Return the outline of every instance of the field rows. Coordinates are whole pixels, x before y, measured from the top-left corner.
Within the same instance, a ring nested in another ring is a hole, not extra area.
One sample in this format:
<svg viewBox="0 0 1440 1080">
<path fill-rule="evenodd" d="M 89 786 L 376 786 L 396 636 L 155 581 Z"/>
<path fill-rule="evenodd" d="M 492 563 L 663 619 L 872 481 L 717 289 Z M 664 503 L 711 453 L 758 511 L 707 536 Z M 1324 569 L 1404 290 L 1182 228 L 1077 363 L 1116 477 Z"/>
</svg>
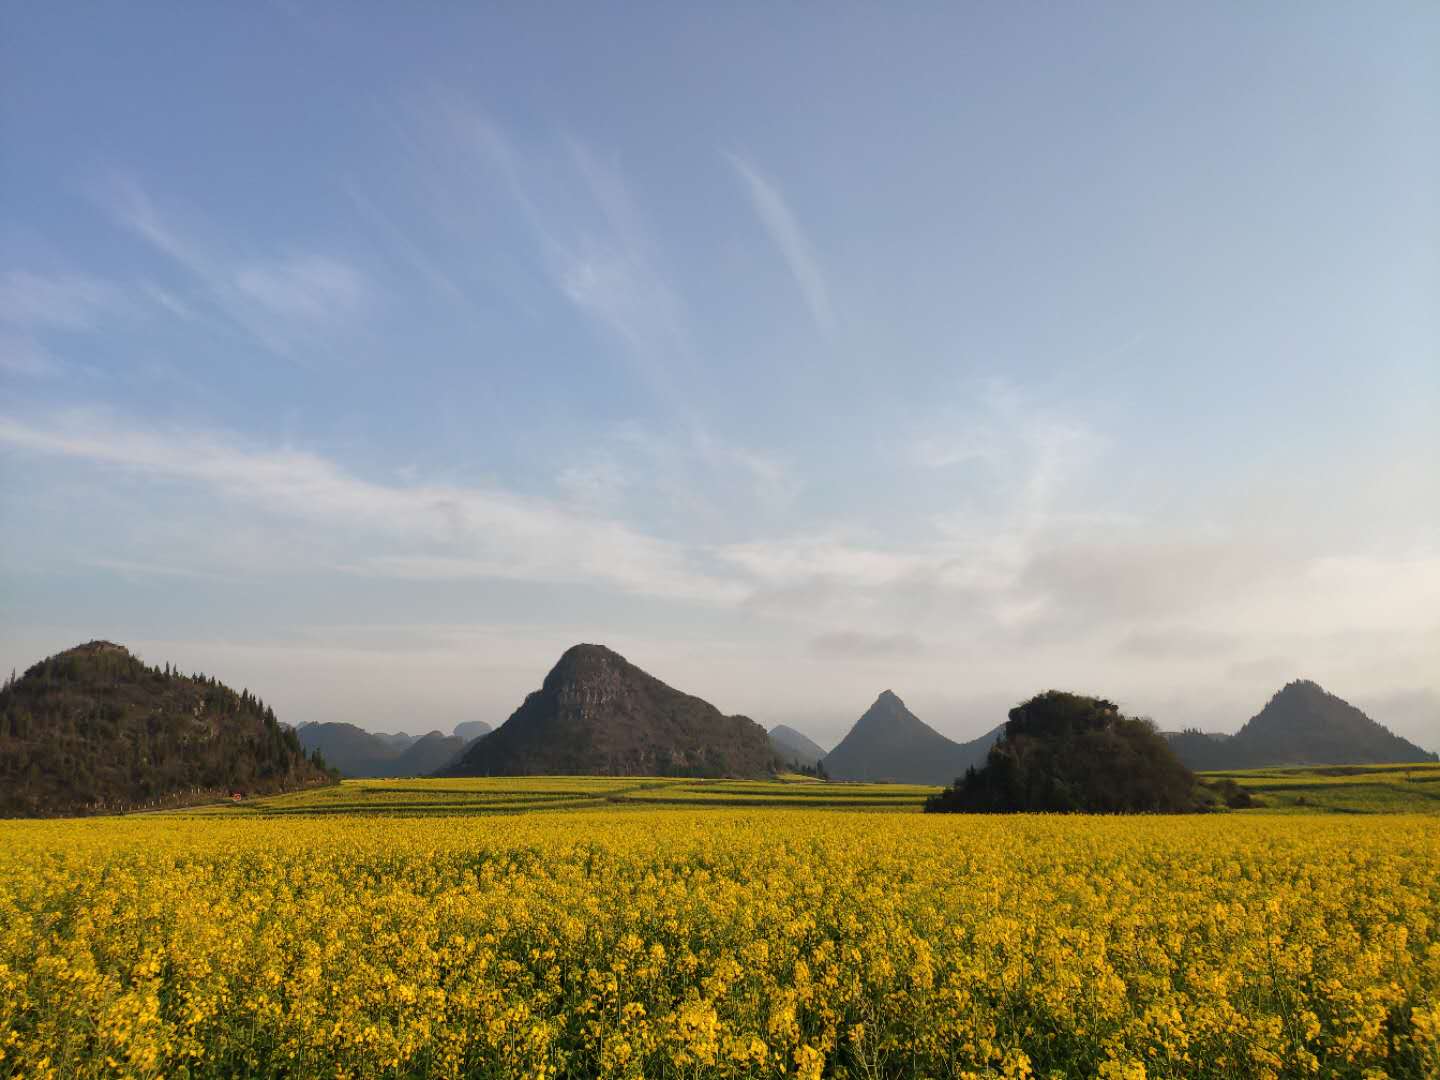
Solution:
<svg viewBox="0 0 1440 1080">
<path fill-rule="evenodd" d="M 1265 812 L 1412 813 L 1440 814 L 1440 764 L 1420 763 L 1416 764 L 1275 768 L 1205 774 L 1208 779 L 1233 779 L 1261 800 Z"/>
<path fill-rule="evenodd" d="M 620 777 L 531 777 L 523 778 L 449 778 L 441 780 L 352 780 L 330 787 L 191 810 L 186 813 L 224 817 L 303 815 L 432 814 L 439 815 L 508 813 L 589 806 L 618 808 L 630 803 L 645 806 L 745 806 L 918 811 L 934 788 L 899 784 L 837 784 L 812 781 L 731 781 Z"/>
</svg>

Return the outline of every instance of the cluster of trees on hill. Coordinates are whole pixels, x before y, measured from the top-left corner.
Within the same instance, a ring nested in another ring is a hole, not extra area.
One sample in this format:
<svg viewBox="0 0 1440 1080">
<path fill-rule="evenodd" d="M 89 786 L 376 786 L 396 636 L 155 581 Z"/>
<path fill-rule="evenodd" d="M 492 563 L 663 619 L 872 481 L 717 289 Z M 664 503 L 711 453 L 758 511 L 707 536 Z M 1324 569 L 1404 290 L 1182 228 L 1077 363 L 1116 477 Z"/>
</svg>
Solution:
<svg viewBox="0 0 1440 1080">
<path fill-rule="evenodd" d="M 203 674 L 184 675 L 171 665 L 152 668 L 111 642 L 93 642 L 43 660 L 0 688 L 0 814 L 73 813 L 153 805 L 173 799 L 237 791 L 256 793 L 329 780 L 323 758 L 305 753 L 293 731 L 280 724 L 272 708 L 246 689 L 238 692 Z"/>
<path fill-rule="evenodd" d="M 982 768 L 971 766 L 961 778 L 926 803 L 930 812 L 1085 812 L 1114 813 L 1194 811 L 1203 807 L 1194 774 L 1178 761 L 1166 741 L 1148 720 L 1124 716 L 1112 701 L 1053 690 L 1041 694 L 1011 710 L 1002 736 L 991 746 Z"/>
<path fill-rule="evenodd" d="M 820 780 L 828 781 L 830 777 L 822 760 L 817 761 L 813 764 L 806 763 L 797 760 L 787 761 L 778 758 L 778 764 L 781 771 L 790 772 Z"/>
</svg>

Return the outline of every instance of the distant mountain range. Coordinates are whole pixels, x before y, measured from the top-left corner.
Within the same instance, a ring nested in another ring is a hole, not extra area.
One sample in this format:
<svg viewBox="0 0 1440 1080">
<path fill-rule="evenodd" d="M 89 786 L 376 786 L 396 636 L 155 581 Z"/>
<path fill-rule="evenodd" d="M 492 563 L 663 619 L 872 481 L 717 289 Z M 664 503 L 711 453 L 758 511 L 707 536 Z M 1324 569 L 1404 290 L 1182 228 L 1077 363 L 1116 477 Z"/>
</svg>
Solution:
<svg viewBox="0 0 1440 1080">
<path fill-rule="evenodd" d="M 821 747 L 799 731 L 786 725 L 781 724 L 770 728 L 769 736 L 774 754 L 784 763 L 798 765 L 813 769 L 824 758 L 826 753 Z"/>
<path fill-rule="evenodd" d="M 767 731 L 744 716 L 725 716 L 709 703 L 668 686 L 604 646 L 583 643 L 566 651 L 544 680 L 502 726 L 469 747 L 461 758 L 442 771 L 447 775 L 617 775 L 755 777 L 770 775 L 778 764 Z"/>
<path fill-rule="evenodd" d="M 893 691 L 885 690 L 860 718 L 845 737 L 823 760 L 826 773 L 834 780 L 864 780 L 943 785 L 951 783 L 971 766 L 982 764 L 990 747 L 1004 730 L 1003 723 L 973 741 L 958 743 L 944 736 L 916 717 Z"/>
<path fill-rule="evenodd" d="M 422 735 L 370 733 L 352 724 L 340 722 L 302 724 L 296 731 L 301 744 L 309 751 L 319 751 L 327 765 L 352 778 L 372 778 L 428 775 L 441 769 L 458 757 L 473 740 L 489 732 L 491 727 L 482 721 L 467 721 L 456 726 L 454 734 L 448 736 L 437 730 Z"/>
<path fill-rule="evenodd" d="M 371 733 L 349 723 L 309 723 L 292 730 L 248 690 L 237 693 L 212 678 L 150 667 L 113 642 L 94 641 L 41 661 L 0 689 L 0 815 L 74 814 L 201 801 L 231 792 L 270 793 L 330 781 L 322 765 L 351 777 L 454 775 L 594 775 L 764 777 L 789 768 L 816 769 L 833 779 L 947 785 L 983 763 L 1005 724 L 965 744 L 947 738 L 917 718 L 891 690 L 884 691 L 829 754 L 797 729 L 778 724 L 769 732 L 745 716 L 726 716 L 712 705 L 660 681 L 602 645 L 572 646 L 504 724 L 493 732 L 483 721 L 465 721 L 448 734 Z M 1177 759 L 1195 771 L 1216 771 L 1284 765 L 1346 765 L 1437 761 L 1437 756 L 1405 740 L 1312 681 L 1288 683 L 1233 736 L 1190 731 L 1164 733 Z"/>
<path fill-rule="evenodd" d="M 107 641 L 92 641 L 42 660 L 0 690 L 0 815 L 70 815 L 192 803 L 240 792 L 247 794 L 272 793 L 330 781 L 330 777 L 307 756 L 295 733 L 279 723 L 272 709 L 247 690 L 238 692 L 209 677 L 146 665 L 121 646 Z"/>
<path fill-rule="evenodd" d="M 484 721 L 472 720 L 456 724 L 453 730 L 453 735 L 468 742 L 483 735 L 487 734 L 493 730 L 492 726 Z"/>
<path fill-rule="evenodd" d="M 1286 685 L 1234 735 L 1210 734 L 1194 730 L 1166 733 L 1178 758 L 1191 769 L 1202 771 L 1247 769 L 1284 765 L 1338 765 L 1440 761 L 1437 756 L 1396 735 L 1357 708 L 1308 680 L 1297 680 Z"/>
</svg>

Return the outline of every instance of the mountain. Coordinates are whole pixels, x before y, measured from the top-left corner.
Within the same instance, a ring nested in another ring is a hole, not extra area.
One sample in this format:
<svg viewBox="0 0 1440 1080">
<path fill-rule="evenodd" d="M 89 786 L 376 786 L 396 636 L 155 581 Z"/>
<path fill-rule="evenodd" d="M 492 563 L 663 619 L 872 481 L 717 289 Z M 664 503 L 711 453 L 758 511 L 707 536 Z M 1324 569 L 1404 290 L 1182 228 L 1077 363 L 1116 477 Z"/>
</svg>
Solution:
<svg viewBox="0 0 1440 1080">
<path fill-rule="evenodd" d="M 761 777 L 772 774 L 776 763 L 765 728 L 743 716 L 725 716 L 709 703 L 670 687 L 603 646 L 583 643 L 566 651 L 544 681 L 497 730 L 472 743 L 460 760 L 443 772 L 447 775 L 657 775 Z"/>
<path fill-rule="evenodd" d="M 825 756 L 825 751 L 808 737 L 794 728 L 781 724 L 770 729 L 769 736 L 774 754 L 788 765 L 792 763 L 812 768 Z"/>
<path fill-rule="evenodd" d="M 473 720 L 465 721 L 455 725 L 453 732 L 454 736 L 458 737 L 467 742 L 493 731 L 492 726 L 484 721 Z"/>
<path fill-rule="evenodd" d="M 1003 725 L 970 742 L 958 743 L 942 735 L 916 717 L 892 691 L 885 690 L 842 740 L 824 759 L 825 772 L 834 780 L 879 780 L 923 784 L 949 784 L 968 768 L 983 761 L 987 751 L 1003 730 Z"/>
<path fill-rule="evenodd" d="M 396 747 L 386 738 L 364 730 L 355 725 L 341 722 L 308 723 L 297 729 L 298 738 L 307 751 L 319 751 L 327 764 L 349 778 L 393 776 L 390 765 L 405 751 Z"/>
<path fill-rule="evenodd" d="M 447 765 L 465 749 L 468 740 L 454 735 L 448 736 L 437 730 L 420 737 L 406 735 L 402 743 L 396 736 L 371 733 L 352 724 L 343 723 L 315 723 L 302 725 L 297 732 L 301 744 L 309 751 L 319 751 L 327 765 L 349 778 L 372 778 L 427 775 Z"/>
<path fill-rule="evenodd" d="M 427 776 L 447 766 L 467 748 L 468 740 L 455 735 L 445 735 L 437 729 L 422 736 L 391 762 L 388 772 L 383 775 L 392 776 Z"/>
<path fill-rule="evenodd" d="M 1191 729 L 1179 732 L 1162 732 L 1176 756 L 1188 767 L 1196 771 L 1210 771 L 1250 767 L 1231 763 L 1243 760 L 1242 756 L 1229 747 L 1235 736 L 1229 734 L 1211 733 Z"/>
<path fill-rule="evenodd" d="M 94 640 L 40 661 L 0 690 L 0 814 L 8 816 L 79 814 L 191 803 L 237 792 L 270 793 L 331 781 L 329 775 L 306 754 L 295 733 L 283 728 L 270 708 L 247 690 L 238 693 L 210 677 L 147 666 L 121 645 Z"/>
<path fill-rule="evenodd" d="M 1437 756 L 1396 735 L 1358 709 L 1309 680 L 1297 680 L 1286 685 L 1233 736 L 1215 736 L 1192 730 L 1168 736 L 1173 750 L 1188 767 L 1198 770 L 1231 770 L 1283 765 L 1342 765 L 1437 761 Z"/>
<path fill-rule="evenodd" d="M 414 744 L 418 737 L 412 734 L 401 732 L 394 733 L 375 733 L 375 737 L 397 752 L 402 751 Z"/>
<path fill-rule="evenodd" d="M 1043 693 L 1012 709 L 1002 734 L 988 750 L 983 767 L 969 770 L 951 786 L 926 801 L 928 812 L 1172 813 L 1200 811 L 1210 805 L 1197 788 L 1196 778 L 1177 758 L 1167 741 L 1148 720 L 1125 717 L 1111 701 L 1053 690 Z"/>
</svg>

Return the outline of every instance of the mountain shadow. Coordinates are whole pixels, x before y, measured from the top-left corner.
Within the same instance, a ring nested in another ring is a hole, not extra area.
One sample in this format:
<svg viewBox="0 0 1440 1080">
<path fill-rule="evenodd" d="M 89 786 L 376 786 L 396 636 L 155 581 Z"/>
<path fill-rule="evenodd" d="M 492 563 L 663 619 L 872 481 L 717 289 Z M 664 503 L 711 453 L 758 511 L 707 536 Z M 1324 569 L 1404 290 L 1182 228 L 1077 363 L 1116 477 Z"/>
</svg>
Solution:
<svg viewBox="0 0 1440 1080">
<path fill-rule="evenodd" d="M 744 716 L 726 716 L 705 701 L 672 688 L 603 646 L 583 643 L 566 651 L 536 691 L 498 729 L 474 742 L 458 761 L 442 770 L 442 775 L 638 775 L 720 777 L 761 777 L 773 774 L 777 763 L 765 728 Z"/>
</svg>

